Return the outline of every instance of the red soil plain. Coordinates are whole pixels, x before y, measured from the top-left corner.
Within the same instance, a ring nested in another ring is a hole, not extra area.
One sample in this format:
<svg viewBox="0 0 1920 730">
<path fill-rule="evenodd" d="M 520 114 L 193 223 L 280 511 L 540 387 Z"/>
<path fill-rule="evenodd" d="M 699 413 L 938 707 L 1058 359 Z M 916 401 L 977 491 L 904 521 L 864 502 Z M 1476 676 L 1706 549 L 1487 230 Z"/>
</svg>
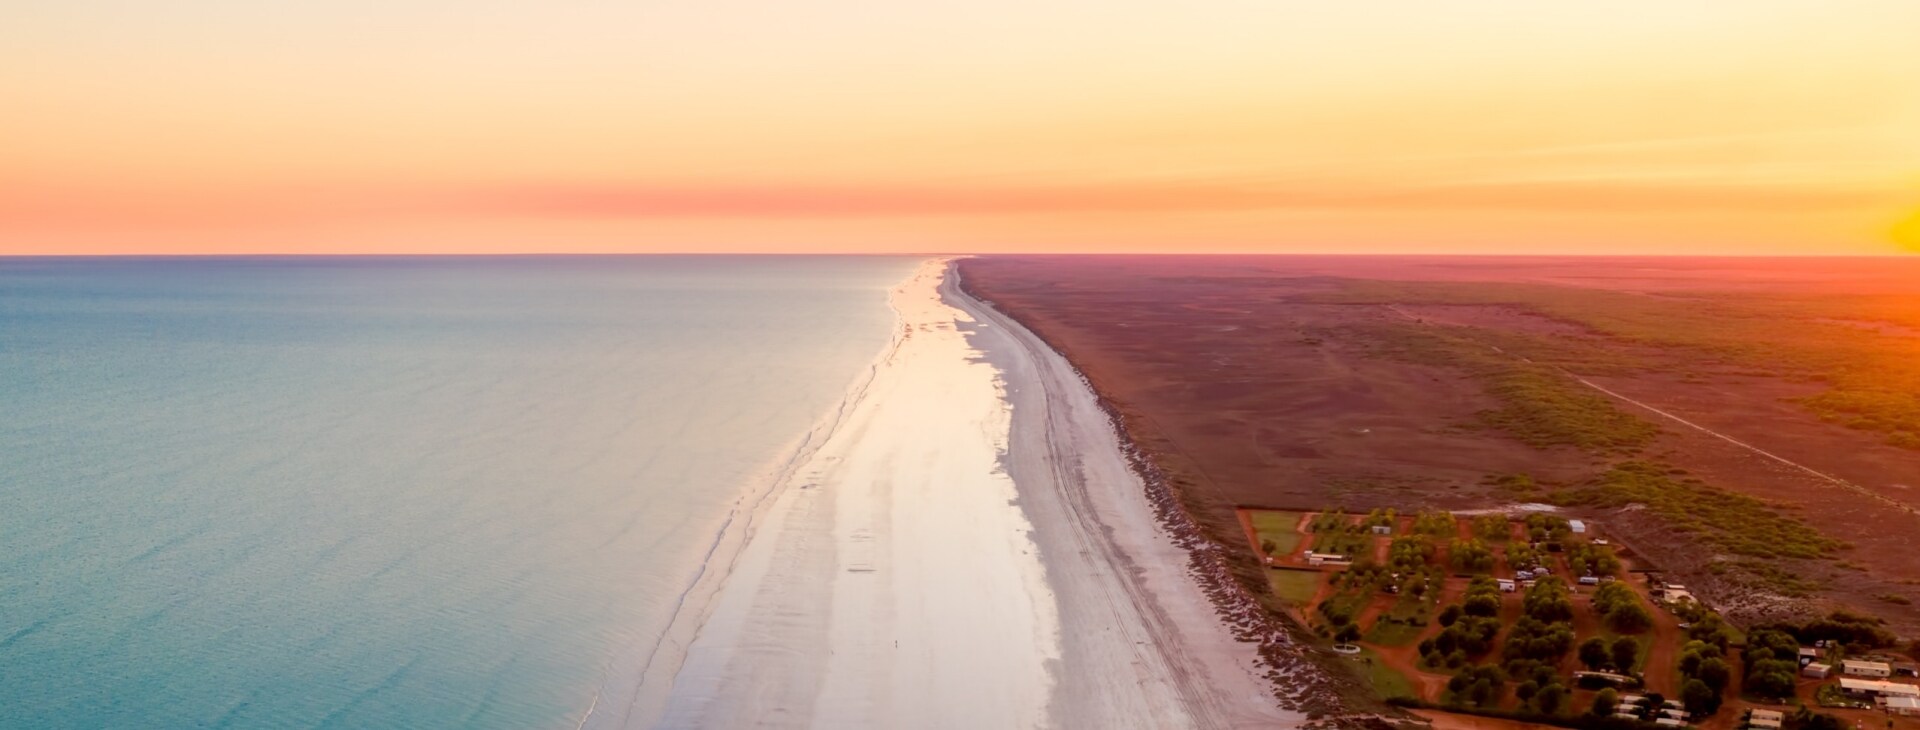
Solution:
<svg viewBox="0 0 1920 730">
<path fill-rule="evenodd" d="M 964 287 L 1015 317 L 1075 362 L 1218 545 L 1244 559 L 1238 574 L 1249 590 L 1264 590 L 1265 575 L 1233 509 L 1477 509 L 1559 499 L 1568 515 L 1596 521 L 1641 557 L 1739 624 L 1801 618 L 1840 609 L 1878 617 L 1905 639 L 1920 637 L 1920 444 L 1912 421 L 1920 376 L 1920 258 L 1345 257 L 1337 256 L 990 256 L 959 261 Z M 1640 463 L 1700 489 L 1647 504 L 1623 500 L 1566 502 L 1624 463 Z M 1739 519 L 1699 525 L 1700 493 L 1751 496 L 1742 503 L 1766 530 L 1749 534 Z M 1768 544 L 1831 538 L 1818 556 L 1770 554 Z M 1524 474 L 1536 488 L 1499 481 Z"/>
</svg>

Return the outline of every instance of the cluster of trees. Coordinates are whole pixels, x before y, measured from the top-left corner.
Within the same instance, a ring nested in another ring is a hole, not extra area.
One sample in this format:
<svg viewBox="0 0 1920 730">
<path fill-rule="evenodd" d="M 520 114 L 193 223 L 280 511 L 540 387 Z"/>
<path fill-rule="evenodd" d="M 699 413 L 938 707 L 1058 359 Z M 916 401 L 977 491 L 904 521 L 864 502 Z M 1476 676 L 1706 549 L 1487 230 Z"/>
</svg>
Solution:
<svg viewBox="0 0 1920 730">
<path fill-rule="evenodd" d="M 1413 525 L 1413 530 L 1416 534 L 1420 534 L 1441 537 L 1452 537 L 1457 534 L 1455 517 L 1451 513 L 1422 511 L 1416 515 Z"/>
<path fill-rule="evenodd" d="M 1333 573 L 1329 581 L 1337 587 L 1346 587 L 1351 588 L 1370 587 L 1385 583 L 1390 580 L 1392 571 L 1388 567 L 1373 562 L 1369 556 L 1362 558 L 1345 570 Z"/>
<path fill-rule="evenodd" d="M 1526 570 L 1536 567 L 1542 563 L 1540 552 L 1527 543 L 1514 543 L 1507 546 L 1506 555 L 1509 566 L 1516 570 Z"/>
<path fill-rule="evenodd" d="M 1548 577 L 1539 580 L 1525 592 L 1523 599 L 1523 610 L 1526 616 L 1544 622 L 1570 622 L 1575 614 L 1567 587 L 1558 578 Z"/>
<path fill-rule="evenodd" d="M 1531 679 L 1515 686 L 1516 696 L 1524 703 L 1541 713 L 1551 715 L 1557 713 L 1565 706 L 1571 692 L 1557 682 L 1551 682 L 1541 686 Z"/>
<path fill-rule="evenodd" d="M 1802 624 L 1776 624 L 1756 627 L 1748 632 L 1744 655 L 1745 675 L 1742 686 L 1744 691 L 1765 697 L 1786 699 L 1794 697 L 1797 680 L 1799 647 L 1822 641 L 1862 649 L 1881 648 L 1893 645 L 1897 639 L 1884 626 L 1882 620 L 1841 612 Z M 1725 630 L 1722 625 L 1718 646 L 1725 650 Z M 1698 633 L 1703 622 L 1694 622 L 1689 634 Z M 1717 623 L 1718 615 L 1712 617 Z"/>
<path fill-rule="evenodd" d="M 1359 639 L 1363 633 L 1355 620 L 1355 608 L 1347 602 L 1328 600 L 1319 604 L 1318 609 L 1325 621 L 1321 632 L 1339 643 L 1350 643 Z"/>
<path fill-rule="evenodd" d="M 1518 660 L 1533 660 L 1550 663 L 1556 662 L 1573 648 L 1574 634 L 1572 626 L 1573 608 L 1566 586 L 1555 578 L 1541 579 L 1527 591 L 1523 599 L 1523 616 L 1515 622 L 1503 649 L 1503 659 L 1511 666 Z"/>
<path fill-rule="evenodd" d="M 1553 664 L 1531 659 L 1509 661 L 1505 669 L 1507 676 L 1519 682 L 1515 688 L 1516 697 L 1525 705 L 1543 714 L 1557 714 L 1566 704 L 1570 692 L 1560 681 Z"/>
<path fill-rule="evenodd" d="M 1494 514 L 1477 516 L 1472 523 L 1473 534 L 1480 539 L 1492 542 L 1503 542 L 1509 540 L 1511 536 L 1510 523 L 1504 515 Z"/>
<path fill-rule="evenodd" d="M 1723 651 L 1728 648 L 1737 631 L 1726 624 L 1720 615 L 1696 603 L 1689 602 L 1672 606 L 1671 610 L 1688 625 L 1686 631 L 1689 639 L 1704 641 L 1719 646 Z"/>
<path fill-rule="evenodd" d="M 1571 624 L 1566 622 L 1544 622 L 1529 616 L 1523 616 L 1514 625 L 1503 648 L 1503 659 L 1509 662 L 1520 660 L 1556 661 L 1567 654 L 1573 647 L 1575 635 Z"/>
<path fill-rule="evenodd" d="M 1525 525 L 1528 531 L 1529 540 L 1534 543 L 1557 542 L 1561 541 L 1571 532 L 1571 528 L 1567 520 L 1550 514 L 1542 513 L 1533 513 L 1528 515 L 1525 520 Z"/>
<path fill-rule="evenodd" d="M 1471 573 L 1489 573 L 1494 569 L 1495 559 L 1493 551 L 1478 538 L 1453 542 L 1450 551 L 1450 561 L 1456 570 Z"/>
<path fill-rule="evenodd" d="M 1621 674 L 1632 674 L 1639 657 L 1638 642 L 1629 637 L 1620 637 L 1611 642 L 1599 637 L 1593 637 L 1580 644 L 1577 657 L 1589 670 L 1600 671 L 1606 668 Z"/>
<path fill-rule="evenodd" d="M 1443 628 L 1437 636 L 1422 641 L 1418 647 L 1423 660 L 1429 664 L 1457 667 L 1465 664 L 1469 658 L 1481 656 L 1489 651 L 1501 625 L 1497 617 L 1500 605 L 1498 587 L 1492 580 L 1484 577 L 1476 577 L 1470 582 L 1465 599 L 1461 604 L 1447 606 L 1436 618 Z"/>
<path fill-rule="evenodd" d="M 1418 571 L 1426 567 L 1436 551 L 1435 547 L 1428 539 L 1404 536 L 1393 538 L 1389 545 L 1389 567 L 1395 572 L 1406 574 Z"/>
<path fill-rule="evenodd" d="M 1623 566 L 1610 547 L 1583 542 L 1574 544 L 1568 551 L 1570 566 L 1576 575 L 1592 575 L 1601 576 L 1618 574 Z"/>
<path fill-rule="evenodd" d="M 1437 601 L 1437 591 L 1432 591 L 1443 581 L 1444 573 L 1429 563 L 1436 549 L 1426 539 L 1398 537 L 1389 544 L 1389 564 L 1383 565 L 1366 556 L 1344 571 L 1334 573 L 1330 580 L 1334 586 L 1348 590 L 1373 591 L 1390 584 L 1396 586 L 1398 594 L 1418 600 L 1428 599 L 1430 590 Z"/>
<path fill-rule="evenodd" d="M 1680 697 L 1690 713 L 1698 715 L 1709 715 L 1717 711 L 1721 704 L 1722 694 L 1732 678 L 1732 668 L 1724 659 L 1724 647 L 1696 639 L 1688 642 L 1683 648 L 1678 667 L 1684 680 Z"/>
<path fill-rule="evenodd" d="M 1315 518 L 1309 526 L 1309 532 L 1329 532 L 1346 530 L 1350 529 L 1348 516 L 1343 509 L 1335 509 L 1331 510 L 1322 510 Z"/>
<path fill-rule="evenodd" d="M 1595 612 L 1609 628 L 1618 633 L 1635 634 L 1644 632 L 1652 627 L 1653 618 L 1641 603 L 1637 594 L 1623 583 L 1616 581 L 1600 585 L 1592 599 L 1592 605 Z"/>
<path fill-rule="evenodd" d="M 1746 674 L 1742 686 L 1744 691 L 1763 697 L 1786 699 L 1794 696 L 1799 667 L 1797 654 L 1800 641 L 1791 634 L 1778 628 L 1766 627 L 1749 632 L 1744 653 Z"/>
<path fill-rule="evenodd" d="M 1456 702 L 1470 703 L 1477 706 L 1488 705 L 1501 696 L 1504 688 L 1504 678 L 1497 668 L 1489 666 L 1468 666 L 1449 680 L 1447 687 Z"/>
<path fill-rule="evenodd" d="M 1784 627 L 1787 631 L 1806 644 L 1822 641 L 1867 649 L 1890 647 L 1896 643 L 1897 637 L 1885 627 L 1885 620 L 1840 611 L 1836 611 L 1828 616 L 1797 626 Z"/>
<path fill-rule="evenodd" d="M 1378 526 L 1392 527 L 1396 522 L 1398 513 L 1393 509 L 1389 508 L 1384 510 L 1378 509 L 1371 510 L 1363 519 L 1360 524 L 1361 529 L 1368 529 Z"/>
</svg>

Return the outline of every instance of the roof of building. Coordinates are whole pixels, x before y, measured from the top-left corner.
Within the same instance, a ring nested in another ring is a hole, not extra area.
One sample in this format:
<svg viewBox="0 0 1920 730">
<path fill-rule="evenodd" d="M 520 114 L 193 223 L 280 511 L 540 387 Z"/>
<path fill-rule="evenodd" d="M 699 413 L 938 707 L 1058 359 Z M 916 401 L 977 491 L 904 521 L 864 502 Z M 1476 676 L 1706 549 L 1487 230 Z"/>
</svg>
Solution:
<svg viewBox="0 0 1920 730">
<path fill-rule="evenodd" d="M 1883 671 L 1891 671 L 1891 667 L 1888 663 L 1860 660 L 1843 660 L 1842 665 L 1847 668 L 1876 669 Z"/>
<path fill-rule="evenodd" d="M 1778 721 L 1784 719 L 1784 713 L 1777 711 L 1761 709 L 1754 709 L 1750 711 L 1750 718 L 1755 719 L 1769 719 Z"/>
<path fill-rule="evenodd" d="M 1887 698 L 1885 703 L 1888 708 L 1893 709 L 1920 709 L 1920 698 L 1901 696 Z"/>
<path fill-rule="evenodd" d="M 1656 724 L 1664 726 L 1675 727 L 1685 726 L 1686 723 L 1680 720 L 1666 717 L 1655 719 Z"/>
<path fill-rule="evenodd" d="M 1913 685 L 1887 681 L 1842 678 L 1840 684 L 1844 690 L 1871 692 L 1882 694 L 1920 697 L 1920 685 Z"/>
<path fill-rule="evenodd" d="M 1761 728 L 1776 729 L 1781 727 L 1782 723 L 1781 719 L 1764 719 L 1755 717 L 1748 720 L 1748 726 Z"/>
</svg>

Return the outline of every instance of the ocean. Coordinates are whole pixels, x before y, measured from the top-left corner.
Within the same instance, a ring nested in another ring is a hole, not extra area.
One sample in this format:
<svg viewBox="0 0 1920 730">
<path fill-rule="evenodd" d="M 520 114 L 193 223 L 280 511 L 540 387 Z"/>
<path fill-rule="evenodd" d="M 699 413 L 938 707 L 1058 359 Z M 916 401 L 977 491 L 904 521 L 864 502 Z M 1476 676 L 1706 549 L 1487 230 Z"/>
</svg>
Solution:
<svg viewBox="0 0 1920 730">
<path fill-rule="evenodd" d="M 652 647 L 735 500 L 835 404 L 892 336 L 886 291 L 913 271 L 917 259 L 877 257 L 241 257 L 229 258 L 0 258 L 0 726 L 27 728 L 574 728 L 622 658 Z"/>
</svg>

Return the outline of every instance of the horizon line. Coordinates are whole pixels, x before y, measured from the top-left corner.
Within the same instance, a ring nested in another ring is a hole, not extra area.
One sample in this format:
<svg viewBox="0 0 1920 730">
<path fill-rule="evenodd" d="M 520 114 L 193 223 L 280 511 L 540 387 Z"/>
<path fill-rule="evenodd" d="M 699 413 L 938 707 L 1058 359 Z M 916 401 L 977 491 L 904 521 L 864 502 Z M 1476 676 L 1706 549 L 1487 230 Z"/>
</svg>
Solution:
<svg viewBox="0 0 1920 730">
<path fill-rule="evenodd" d="M 1920 259 L 1920 252 L 1858 253 L 1612 253 L 1577 252 L 1551 253 L 1254 251 L 1048 251 L 1006 252 L 913 251 L 885 252 L 826 251 L 812 252 L 784 251 L 646 251 L 624 252 L 528 252 L 190 252 L 168 253 L 0 253 L 0 259 L 265 258 L 514 258 L 682 256 L 722 257 L 753 256 L 834 257 L 874 256 L 899 257 L 1004 257 L 1031 256 L 1075 257 L 1220 257 L 1243 256 L 1388 258 L 1395 257 L 1471 258 L 1597 258 L 1724 259 Z"/>
</svg>

